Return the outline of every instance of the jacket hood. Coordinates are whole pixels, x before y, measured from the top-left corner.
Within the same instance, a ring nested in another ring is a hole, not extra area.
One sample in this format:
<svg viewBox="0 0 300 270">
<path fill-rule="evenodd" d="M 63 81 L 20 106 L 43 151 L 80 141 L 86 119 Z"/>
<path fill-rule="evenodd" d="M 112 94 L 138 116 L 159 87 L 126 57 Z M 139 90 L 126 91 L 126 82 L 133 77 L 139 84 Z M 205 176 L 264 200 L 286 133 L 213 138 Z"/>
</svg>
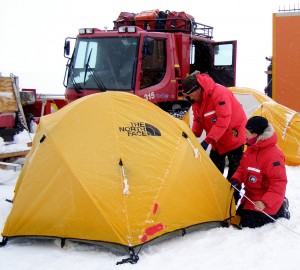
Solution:
<svg viewBox="0 0 300 270">
<path fill-rule="evenodd" d="M 272 125 L 269 123 L 268 127 L 265 130 L 261 135 L 259 135 L 256 142 L 253 146 L 262 147 L 264 147 L 272 145 L 276 145 L 277 141 L 277 136 Z"/>
<path fill-rule="evenodd" d="M 214 88 L 215 82 L 208 74 L 202 73 L 204 74 L 201 73 L 197 74 L 197 80 L 199 84 L 203 89 L 204 93 L 207 93 L 205 94 L 210 95 Z"/>
</svg>

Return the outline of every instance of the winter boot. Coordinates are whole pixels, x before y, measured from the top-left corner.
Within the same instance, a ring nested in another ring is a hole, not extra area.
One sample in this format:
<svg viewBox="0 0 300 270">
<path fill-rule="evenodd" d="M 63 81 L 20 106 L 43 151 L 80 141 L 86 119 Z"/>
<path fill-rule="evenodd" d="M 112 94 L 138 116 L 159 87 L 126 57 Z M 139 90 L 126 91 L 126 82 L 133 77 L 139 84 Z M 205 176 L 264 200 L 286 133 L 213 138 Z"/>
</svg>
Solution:
<svg viewBox="0 0 300 270">
<path fill-rule="evenodd" d="M 282 205 L 277 213 L 277 218 L 283 218 L 290 219 L 289 204 L 289 202 L 287 198 L 285 197 Z"/>
<path fill-rule="evenodd" d="M 285 196 L 284 200 L 284 204 L 283 202 L 284 208 L 284 218 L 289 219 L 290 219 L 289 204 L 289 202 L 287 198 Z"/>
</svg>

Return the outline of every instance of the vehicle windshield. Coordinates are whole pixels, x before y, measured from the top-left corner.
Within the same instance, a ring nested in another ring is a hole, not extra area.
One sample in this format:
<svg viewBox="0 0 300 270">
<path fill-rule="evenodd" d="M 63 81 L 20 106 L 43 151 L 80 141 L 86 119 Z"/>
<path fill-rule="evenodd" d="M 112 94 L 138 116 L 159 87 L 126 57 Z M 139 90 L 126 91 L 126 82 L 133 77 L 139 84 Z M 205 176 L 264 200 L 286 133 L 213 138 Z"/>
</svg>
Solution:
<svg viewBox="0 0 300 270">
<path fill-rule="evenodd" d="M 102 91 L 109 90 L 133 90 L 134 88 L 135 81 L 134 81 L 136 69 L 138 45 L 138 38 L 134 37 L 104 37 L 106 38 L 78 39 L 73 58 L 69 67 L 68 82 L 68 88 L 83 89 L 98 89 Z"/>
</svg>

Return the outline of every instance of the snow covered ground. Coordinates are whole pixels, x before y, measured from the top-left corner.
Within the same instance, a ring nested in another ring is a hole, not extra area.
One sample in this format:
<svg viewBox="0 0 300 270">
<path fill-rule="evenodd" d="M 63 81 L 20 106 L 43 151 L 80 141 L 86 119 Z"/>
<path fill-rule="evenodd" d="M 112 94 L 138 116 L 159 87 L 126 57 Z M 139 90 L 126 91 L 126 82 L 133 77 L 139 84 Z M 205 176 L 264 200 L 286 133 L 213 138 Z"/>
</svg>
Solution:
<svg viewBox="0 0 300 270">
<path fill-rule="evenodd" d="M 135 265 L 127 264 L 115 265 L 119 261 L 127 257 L 95 245 L 81 244 L 67 241 L 65 249 L 59 248 L 59 242 L 52 240 L 36 240 L 22 239 L 9 241 L 6 246 L 0 248 L 0 269 L 11 270 L 51 270 L 70 269 L 74 270 L 119 269 L 151 270 L 156 269 L 211 269 L 234 270 L 239 269 L 248 270 L 253 269 L 257 270 L 266 269 L 274 270 L 278 269 L 296 270 L 300 269 L 300 178 L 300 166 L 296 167 L 287 166 L 288 179 L 287 194 L 290 204 L 291 220 L 280 219 L 276 223 L 267 225 L 261 228 L 253 229 L 246 228 L 239 230 L 232 228 L 217 228 L 206 231 L 198 231 L 144 248 L 139 253 L 140 261 Z M 4 224 L 12 206 L 6 199 L 13 199 L 14 187 L 21 170 L 0 170 L 0 231 L 2 231 Z M 18 150 L 22 150 L 25 146 L 23 136 L 27 136 L 22 133 L 21 138 L 16 138 Z M 7 146 L 0 141 L 0 150 L 5 152 Z"/>
</svg>

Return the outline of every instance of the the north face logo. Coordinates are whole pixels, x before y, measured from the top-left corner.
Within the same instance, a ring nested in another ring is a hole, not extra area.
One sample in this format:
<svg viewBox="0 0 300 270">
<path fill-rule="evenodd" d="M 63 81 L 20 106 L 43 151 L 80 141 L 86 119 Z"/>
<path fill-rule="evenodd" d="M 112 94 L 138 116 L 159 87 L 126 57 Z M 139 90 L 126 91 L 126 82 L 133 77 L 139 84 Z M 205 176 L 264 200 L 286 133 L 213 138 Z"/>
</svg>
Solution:
<svg viewBox="0 0 300 270">
<path fill-rule="evenodd" d="M 150 124 L 142 122 L 130 122 L 130 126 L 123 127 L 119 127 L 119 131 L 127 133 L 128 136 L 161 136 L 161 132 L 157 128 Z"/>
</svg>

